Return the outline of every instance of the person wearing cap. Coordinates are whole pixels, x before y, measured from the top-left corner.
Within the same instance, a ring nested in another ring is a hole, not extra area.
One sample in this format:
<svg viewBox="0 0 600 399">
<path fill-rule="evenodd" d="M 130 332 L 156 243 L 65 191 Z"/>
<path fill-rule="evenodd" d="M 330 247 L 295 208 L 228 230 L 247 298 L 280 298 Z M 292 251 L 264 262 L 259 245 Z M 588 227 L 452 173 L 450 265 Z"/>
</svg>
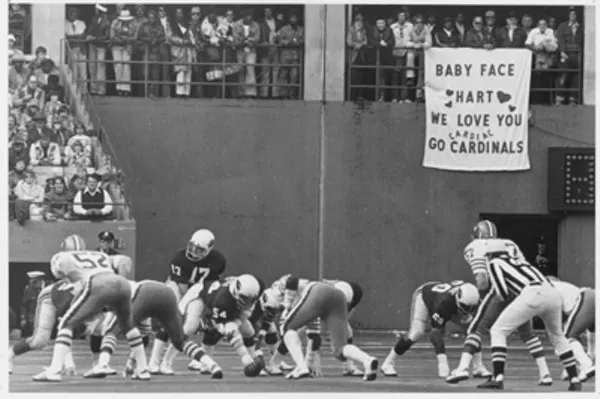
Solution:
<svg viewBox="0 0 600 399">
<path fill-rule="evenodd" d="M 443 27 L 434 33 L 434 46 L 444 48 L 456 48 L 460 47 L 461 41 L 459 32 L 455 29 L 455 25 L 452 17 L 444 17 Z"/>
<path fill-rule="evenodd" d="M 87 176 L 86 187 L 82 190 L 78 191 L 73 200 L 73 211 L 80 219 L 97 220 L 106 219 L 110 217 L 113 210 L 112 199 L 109 193 L 105 190 L 98 186 L 101 178 L 98 174 L 94 173 Z"/>
<path fill-rule="evenodd" d="M 31 145 L 30 150 L 30 164 L 33 166 L 61 166 L 61 153 L 59 145 L 55 142 L 52 141 L 53 132 L 49 129 L 44 129 L 39 140 Z"/>
<path fill-rule="evenodd" d="M 107 14 L 107 7 L 100 4 L 96 4 L 94 10 L 94 15 L 86 33 L 86 41 L 89 47 L 88 53 L 90 62 L 89 67 L 90 81 L 90 93 L 97 95 L 106 95 L 106 62 L 105 64 L 107 42 L 109 38 L 111 23 Z"/>
<path fill-rule="evenodd" d="M 122 9 L 118 18 L 111 24 L 110 35 L 111 47 L 114 63 L 115 78 L 117 82 L 116 87 L 118 95 L 123 96 L 129 96 L 131 93 L 131 83 L 125 83 L 131 81 L 131 67 L 130 63 L 132 55 L 132 46 L 137 37 L 135 24 L 133 23 L 134 18 L 128 9 Z"/>
<path fill-rule="evenodd" d="M 574 7 L 570 7 L 569 12 L 568 21 L 561 23 L 556 32 L 556 37 L 558 41 L 558 50 L 560 54 L 558 69 L 574 69 L 578 70 L 581 66 L 583 46 L 583 28 L 578 21 L 577 11 Z M 579 89 L 580 72 L 564 72 L 559 75 L 558 84 L 558 89 Z M 579 93 L 575 91 L 563 93 L 559 91 L 556 97 L 556 105 L 562 104 L 566 95 L 569 99 L 569 103 L 573 105 L 578 103 Z"/>
<path fill-rule="evenodd" d="M 87 87 L 87 82 L 88 77 L 87 70 L 87 51 L 85 41 L 87 28 L 85 22 L 78 19 L 79 13 L 78 9 L 75 7 L 69 7 L 67 14 L 67 19 L 65 22 L 65 36 L 68 41 L 70 50 L 69 56 L 67 60 L 74 63 L 76 71 L 72 71 L 75 75 L 75 79 L 78 85 L 83 85 L 83 87 Z"/>
<path fill-rule="evenodd" d="M 115 255 L 119 255 L 120 253 L 114 249 L 114 245 L 115 237 L 113 233 L 109 231 L 102 231 L 98 236 L 99 241 L 100 245 L 96 250 L 104 253 L 110 256 Z"/>
<path fill-rule="evenodd" d="M 255 66 L 257 57 L 256 46 L 259 42 L 260 38 L 260 27 L 253 19 L 253 13 L 251 9 L 243 10 L 242 18 L 233 24 L 233 33 L 234 43 L 237 49 L 237 62 L 240 64 L 246 64 L 238 75 L 240 83 L 246 83 L 239 87 L 239 97 L 257 97 L 257 92 Z"/>
<path fill-rule="evenodd" d="M 29 279 L 29 284 L 25 287 L 23 297 L 21 303 L 21 313 L 20 313 L 22 332 L 22 337 L 28 337 L 33 334 L 36 308 L 38 296 L 45 285 L 44 276 L 45 278 L 45 273 L 40 271 L 31 271 L 26 273 Z"/>
<path fill-rule="evenodd" d="M 279 76 L 280 80 L 280 85 L 291 84 L 299 84 L 300 67 L 295 64 L 300 64 L 301 54 L 304 44 L 304 28 L 300 26 L 297 11 L 291 10 L 289 18 L 289 24 L 281 28 L 278 37 L 278 42 L 281 47 L 280 52 L 280 60 L 282 64 L 287 65 L 281 67 Z M 292 99 L 298 99 L 298 87 L 281 87 L 280 90 L 283 96 Z"/>
<path fill-rule="evenodd" d="M 29 77 L 29 73 L 28 69 L 24 67 L 26 61 L 24 56 L 20 55 L 17 55 L 12 57 L 11 63 L 11 67 L 9 70 L 9 90 L 12 94 L 27 83 Z"/>
<path fill-rule="evenodd" d="M 501 48 L 524 48 L 527 35 L 523 29 L 518 26 L 518 20 L 515 11 L 508 12 L 506 19 L 506 26 L 499 28 L 496 33 L 497 46 Z"/>
</svg>

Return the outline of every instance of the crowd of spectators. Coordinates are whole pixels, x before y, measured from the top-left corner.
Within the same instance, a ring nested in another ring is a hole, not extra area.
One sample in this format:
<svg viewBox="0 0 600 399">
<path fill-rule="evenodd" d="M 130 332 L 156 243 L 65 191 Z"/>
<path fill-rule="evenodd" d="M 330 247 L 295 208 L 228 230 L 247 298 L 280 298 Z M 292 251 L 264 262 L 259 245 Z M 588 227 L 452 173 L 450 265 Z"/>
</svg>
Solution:
<svg viewBox="0 0 600 399">
<path fill-rule="evenodd" d="M 558 25 L 555 17 L 540 17 L 535 28 L 533 18 L 529 14 L 519 15 L 512 11 L 502 17 L 503 22 L 499 22 L 493 9 L 486 10 L 484 15 L 476 15 L 469 24 L 461 12 L 454 16 L 446 16 L 440 24 L 432 13 L 425 18 L 422 14 L 411 15 L 406 7 L 397 12 L 396 18 L 377 17 L 372 27 L 361 12 L 357 12 L 347 32 L 348 62 L 350 66 L 351 84 L 355 86 L 376 86 L 376 90 L 363 87 L 354 87 L 349 94 L 352 100 L 367 98 L 379 101 L 406 102 L 424 102 L 424 58 L 422 50 L 434 47 L 458 48 L 463 47 L 492 50 L 496 48 L 527 48 L 533 52 L 532 88 L 555 89 L 551 91 L 532 91 L 532 102 L 551 104 L 578 104 L 580 97 L 579 88 L 582 77 L 580 72 L 560 71 L 552 74 L 551 69 L 569 69 L 579 71 L 582 65 L 583 29 L 574 8 L 569 9 L 567 19 Z"/>
<path fill-rule="evenodd" d="M 99 181 L 105 186 L 114 179 L 114 170 L 95 139 L 93 130 L 88 130 L 79 122 L 65 101 L 65 89 L 60 82 L 60 75 L 52 59 L 48 58 L 46 48 L 38 47 L 35 52 L 35 59 L 28 62 L 23 54 L 15 51 L 9 54 L 9 114 L 8 118 L 9 172 L 9 215 L 11 220 L 15 219 L 23 226 L 27 220 L 42 220 L 51 221 L 71 219 L 87 219 L 110 218 L 112 214 L 112 199 L 106 190 L 97 188 Z M 14 42 L 14 37 L 9 35 L 9 43 Z"/>
<path fill-rule="evenodd" d="M 68 7 L 65 25 L 65 36 L 68 40 L 77 71 L 77 80 L 89 80 L 89 93 L 104 96 L 108 90 L 106 82 L 109 75 L 114 75 L 115 94 L 122 96 L 166 96 L 222 98 L 300 98 L 300 81 L 304 42 L 304 30 L 300 23 L 300 13 L 294 9 L 276 14 L 271 6 L 265 6 L 257 16 L 252 8 L 238 12 L 236 8 L 204 6 L 175 6 L 171 15 L 165 6 L 153 5 L 148 9 L 142 3 L 131 6 L 120 4 L 113 6 L 98 4 L 94 7 L 94 15 L 86 21 L 79 19 L 81 6 Z M 171 61 L 171 65 L 160 64 Z M 110 56 L 113 62 L 106 62 Z M 145 81 L 155 82 L 146 85 Z"/>
</svg>

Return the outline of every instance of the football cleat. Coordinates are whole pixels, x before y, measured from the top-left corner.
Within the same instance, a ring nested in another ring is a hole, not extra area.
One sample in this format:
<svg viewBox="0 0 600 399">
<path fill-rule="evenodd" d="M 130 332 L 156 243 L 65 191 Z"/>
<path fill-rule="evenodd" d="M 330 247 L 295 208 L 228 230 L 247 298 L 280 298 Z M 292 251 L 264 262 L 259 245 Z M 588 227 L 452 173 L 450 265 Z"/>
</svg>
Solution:
<svg viewBox="0 0 600 399">
<path fill-rule="evenodd" d="M 293 366 L 283 361 L 280 364 L 280 366 L 281 370 L 286 371 L 290 371 L 295 369 L 295 366 Z"/>
<path fill-rule="evenodd" d="M 270 376 L 279 376 L 283 375 L 283 371 L 282 370 L 277 364 L 271 363 L 270 363 L 266 370 Z"/>
<path fill-rule="evenodd" d="M 380 370 L 384 376 L 389 377 L 395 377 L 398 375 L 395 369 L 395 367 L 394 363 L 385 363 L 385 361 Z"/>
<path fill-rule="evenodd" d="M 97 365 L 85 373 L 84 372 L 83 378 L 104 378 L 108 376 L 107 370 L 108 366 L 101 366 Z"/>
<path fill-rule="evenodd" d="M 487 382 L 477 385 L 477 388 L 484 389 L 504 390 L 504 386 L 503 381 L 499 381 L 495 380 L 491 377 Z"/>
<path fill-rule="evenodd" d="M 223 377 L 223 373 L 221 368 L 216 363 L 210 371 L 209 369 L 209 373 L 211 374 L 211 379 L 222 379 Z"/>
<path fill-rule="evenodd" d="M 310 377 L 311 372 L 310 371 L 306 365 L 301 365 L 303 366 L 298 366 L 291 372 L 287 375 L 286 374 L 286 379 L 301 379 Z"/>
<path fill-rule="evenodd" d="M 450 372 L 448 363 L 445 361 L 441 362 L 438 362 L 438 376 L 442 378 L 444 378 L 448 377 Z"/>
<path fill-rule="evenodd" d="M 174 375 L 175 373 L 172 367 L 172 365 L 163 363 L 160 367 L 159 370 L 159 374 L 164 375 Z"/>
<path fill-rule="evenodd" d="M 595 375 L 595 366 L 592 366 L 591 368 L 585 371 L 583 371 L 580 373 L 579 380 L 582 382 L 589 380 L 587 379 L 592 379 Z"/>
<path fill-rule="evenodd" d="M 569 391 L 582 391 L 582 383 L 577 379 L 573 379 L 577 381 L 574 381 L 572 380 L 569 385 L 568 390 Z"/>
<path fill-rule="evenodd" d="M 147 369 L 145 369 L 139 372 L 134 372 L 132 376 L 131 377 L 132 380 L 138 380 L 147 381 L 151 379 L 151 375 Z"/>
<path fill-rule="evenodd" d="M 365 371 L 364 378 L 362 378 L 366 381 L 374 381 L 377 377 L 377 370 L 379 366 L 379 362 L 376 358 L 372 357 L 370 357 L 368 361 L 365 364 Z"/>
<path fill-rule="evenodd" d="M 539 386 L 550 386 L 554 383 L 550 374 L 547 374 L 540 378 L 540 379 L 538 383 Z"/>
<path fill-rule="evenodd" d="M 472 374 L 473 378 L 480 379 L 488 379 L 493 376 L 491 372 L 483 365 L 481 365 L 481 366 L 477 368 L 472 370 Z"/>
<path fill-rule="evenodd" d="M 364 374 L 352 361 L 348 361 L 344 363 L 343 376 L 347 377 L 358 376 L 363 376 Z"/>
<path fill-rule="evenodd" d="M 265 370 L 267 369 L 262 369 L 259 374 L 260 377 L 265 377 L 269 376 L 269 373 Z"/>
<path fill-rule="evenodd" d="M 446 382 L 450 384 L 455 384 L 459 382 L 464 381 L 469 379 L 469 372 L 466 370 L 454 369 L 446 379 Z"/>
<path fill-rule="evenodd" d="M 57 373 L 51 372 L 46 369 L 46 370 L 38 374 L 33 377 L 33 381 L 38 382 L 61 382 L 62 378 L 61 373 Z"/>
<path fill-rule="evenodd" d="M 65 367 L 63 370 L 63 375 L 68 376 L 77 376 L 77 372 L 75 368 L 73 367 Z M 109 375 L 111 375 L 110 373 Z"/>
<path fill-rule="evenodd" d="M 156 375 L 160 374 L 160 365 L 156 364 L 149 364 L 148 369 L 148 370 L 152 375 Z"/>
</svg>

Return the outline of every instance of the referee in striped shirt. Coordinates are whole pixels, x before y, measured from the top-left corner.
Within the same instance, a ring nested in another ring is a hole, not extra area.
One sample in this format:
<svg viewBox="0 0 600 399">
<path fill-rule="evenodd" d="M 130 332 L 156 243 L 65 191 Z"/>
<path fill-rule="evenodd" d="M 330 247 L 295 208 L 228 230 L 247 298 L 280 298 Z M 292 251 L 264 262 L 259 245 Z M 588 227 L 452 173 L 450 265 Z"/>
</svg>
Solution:
<svg viewBox="0 0 600 399">
<path fill-rule="evenodd" d="M 505 308 L 491 328 L 492 361 L 494 377 L 487 382 L 477 386 L 485 389 L 503 389 L 504 383 L 504 373 L 507 356 L 507 337 L 521 325 L 537 316 L 543 320 L 546 331 L 559 357 L 569 376 L 569 391 L 582 391 L 581 383 L 577 376 L 576 362 L 567 340 L 562 330 L 562 299 L 560 293 L 544 275 L 534 267 L 503 254 L 489 262 L 489 273 L 493 291 L 501 300 L 507 301 L 511 295 L 516 296 L 514 300 Z"/>
</svg>

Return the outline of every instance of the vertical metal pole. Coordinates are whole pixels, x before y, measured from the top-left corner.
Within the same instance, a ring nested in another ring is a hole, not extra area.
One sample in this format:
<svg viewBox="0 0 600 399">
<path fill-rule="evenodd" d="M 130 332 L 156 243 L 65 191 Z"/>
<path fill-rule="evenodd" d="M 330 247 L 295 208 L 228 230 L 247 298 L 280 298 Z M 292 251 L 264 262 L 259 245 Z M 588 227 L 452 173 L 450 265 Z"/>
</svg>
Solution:
<svg viewBox="0 0 600 399">
<path fill-rule="evenodd" d="M 148 83 L 149 69 L 148 61 L 149 49 L 150 44 L 145 42 L 144 47 L 144 97 L 147 98 L 148 96 L 149 87 Z"/>
<path fill-rule="evenodd" d="M 327 5 L 324 5 L 324 12 L 322 18 L 321 25 L 323 52 L 321 79 L 322 95 L 323 100 L 320 104 L 320 134 L 319 157 L 320 164 L 319 167 L 319 188 L 318 192 L 319 198 L 319 208 L 318 212 L 319 216 L 318 237 L 318 280 L 324 279 L 325 271 L 324 257 L 325 239 L 325 185 L 326 163 L 326 153 L 325 149 L 326 143 L 325 113 L 326 91 L 326 78 L 325 74 L 326 70 L 327 46 Z"/>
<path fill-rule="evenodd" d="M 225 62 L 225 58 L 227 53 L 227 49 L 226 44 L 225 42 L 222 48 L 222 57 L 221 64 L 223 77 L 221 83 L 221 99 L 225 99 L 226 97 L 225 93 L 226 91 L 226 81 L 227 77 L 225 71 L 226 67 Z M 217 69 L 213 66 L 210 67 L 214 70 L 213 71 Z M 211 86 L 215 88 L 217 87 L 215 86 Z"/>
</svg>

